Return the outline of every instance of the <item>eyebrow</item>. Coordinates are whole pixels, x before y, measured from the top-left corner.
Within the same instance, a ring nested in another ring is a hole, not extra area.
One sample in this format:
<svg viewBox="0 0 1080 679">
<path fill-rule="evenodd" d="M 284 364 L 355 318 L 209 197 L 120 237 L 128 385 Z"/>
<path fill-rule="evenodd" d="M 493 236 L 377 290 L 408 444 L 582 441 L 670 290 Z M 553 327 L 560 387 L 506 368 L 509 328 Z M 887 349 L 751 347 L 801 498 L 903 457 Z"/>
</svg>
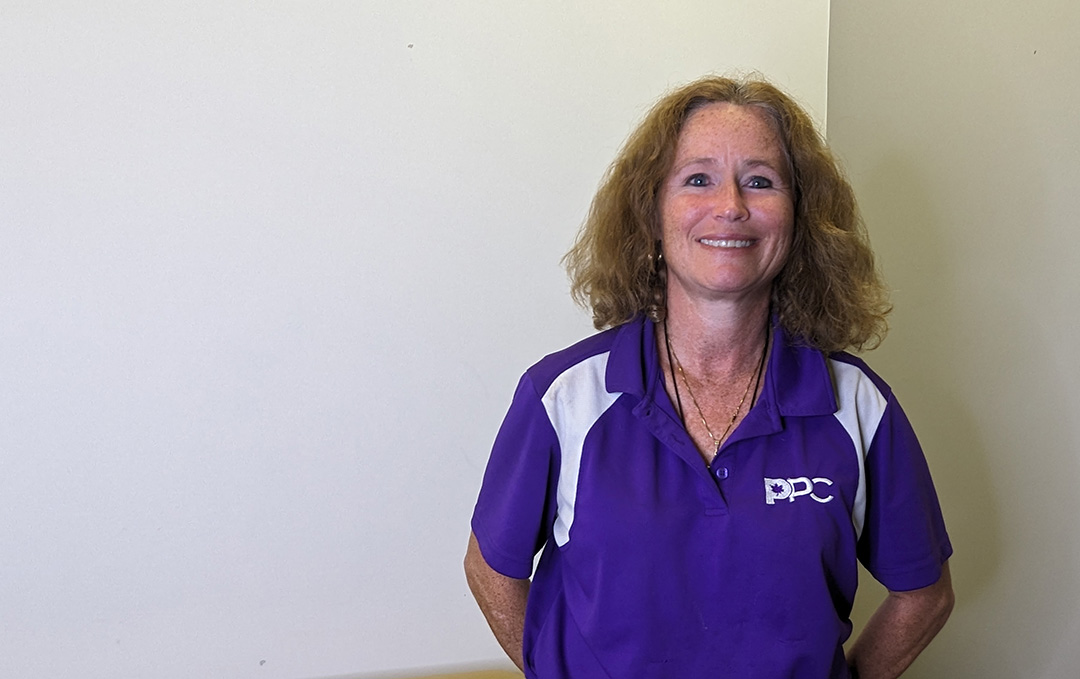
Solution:
<svg viewBox="0 0 1080 679">
<path fill-rule="evenodd" d="M 771 161 L 764 159 L 753 158 L 746 161 L 743 165 L 748 168 L 765 167 L 781 174 L 785 174 L 786 163 L 782 162 L 781 166 L 777 166 Z M 698 157 L 689 159 L 685 162 L 679 163 L 673 166 L 673 170 L 677 171 L 681 171 L 688 167 L 696 164 L 715 165 L 715 161 L 711 158 L 707 157 Z"/>
</svg>

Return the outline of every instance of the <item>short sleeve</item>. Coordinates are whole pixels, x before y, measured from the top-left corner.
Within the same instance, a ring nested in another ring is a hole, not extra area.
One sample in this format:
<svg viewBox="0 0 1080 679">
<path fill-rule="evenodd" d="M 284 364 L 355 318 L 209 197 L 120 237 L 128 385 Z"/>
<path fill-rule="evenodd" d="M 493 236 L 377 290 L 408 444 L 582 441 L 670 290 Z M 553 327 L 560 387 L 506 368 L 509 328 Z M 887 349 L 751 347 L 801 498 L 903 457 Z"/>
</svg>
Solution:
<svg viewBox="0 0 1080 679">
<path fill-rule="evenodd" d="M 894 396 L 890 392 L 885 411 L 865 459 L 866 497 L 866 518 L 863 532 L 858 545 L 858 558 L 875 578 L 891 591 L 908 591 L 932 585 L 940 578 L 943 565 L 952 554 L 952 547 L 947 534 L 939 502 L 923 452 L 910 423 Z"/>
<path fill-rule="evenodd" d="M 531 577 L 534 557 L 547 540 L 554 520 L 555 506 L 555 491 L 559 466 L 558 439 L 530 377 L 527 372 L 519 382 L 513 401 L 496 438 L 487 466 L 471 524 L 484 559 L 493 569 L 508 577 L 525 578 Z"/>
</svg>

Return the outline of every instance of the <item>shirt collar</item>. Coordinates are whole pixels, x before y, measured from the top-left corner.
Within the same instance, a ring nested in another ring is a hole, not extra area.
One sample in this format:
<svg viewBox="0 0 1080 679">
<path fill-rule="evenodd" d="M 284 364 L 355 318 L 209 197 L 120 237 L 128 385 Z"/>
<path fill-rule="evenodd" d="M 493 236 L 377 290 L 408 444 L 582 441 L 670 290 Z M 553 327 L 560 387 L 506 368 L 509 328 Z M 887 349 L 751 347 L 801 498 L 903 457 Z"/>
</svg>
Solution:
<svg viewBox="0 0 1080 679">
<path fill-rule="evenodd" d="M 792 338 L 774 317 L 773 321 L 774 345 L 766 375 L 766 390 L 772 392 L 772 398 L 782 416 L 803 416 L 826 415 L 835 413 L 838 409 L 831 376 L 825 357 L 822 352 L 807 345 L 796 338 Z"/>
<path fill-rule="evenodd" d="M 654 323 L 642 315 L 619 327 L 611 348 L 606 372 L 605 385 L 609 393 L 625 393 L 641 397 L 647 395 L 647 386 L 655 381 L 648 377 L 660 369 L 655 344 Z"/>
<path fill-rule="evenodd" d="M 770 355 L 761 399 L 766 410 L 776 416 L 801 416 L 828 415 L 836 412 L 838 408 L 831 377 L 825 357 L 821 352 L 790 337 L 774 316 L 772 321 L 773 339 L 773 350 Z M 652 393 L 659 381 L 651 378 L 658 373 L 660 366 L 655 341 L 654 323 L 644 317 L 638 317 L 620 327 L 612 344 L 605 379 L 606 390 L 612 393 L 625 393 L 655 401 L 657 396 Z"/>
</svg>

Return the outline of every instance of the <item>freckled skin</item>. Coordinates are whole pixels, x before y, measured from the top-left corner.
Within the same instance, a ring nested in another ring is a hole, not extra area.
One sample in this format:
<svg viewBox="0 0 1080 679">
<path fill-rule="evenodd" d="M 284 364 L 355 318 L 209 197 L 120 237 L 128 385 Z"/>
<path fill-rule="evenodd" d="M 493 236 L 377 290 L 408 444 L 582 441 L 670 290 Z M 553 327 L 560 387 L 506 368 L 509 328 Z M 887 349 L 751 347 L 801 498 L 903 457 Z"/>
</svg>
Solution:
<svg viewBox="0 0 1080 679">
<path fill-rule="evenodd" d="M 754 107 L 715 102 L 696 111 L 688 118 L 680 135 L 673 165 L 661 188 L 661 238 L 669 273 L 669 295 L 698 302 L 721 301 L 756 304 L 768 299 L 770 283 L 780 271 L 790 251 L 794 224 L 794 204 L 786 156 L 775 128 L 765 113 Z M 701 242 L 723 240 L 745 242 L 748 247 L 719 247 Z"/>
<path fill-rule="evenodd" d="M 939 582 L 924 588 L 907 592 L 890 592 L 874 614 L 847 654 L 848 663 L 856 668 L 860 679 L 894 679 L 900 676 L 943 627 L 951 612 L 955 601 L 948 563 L 945 563 Z"/>
<path fill-rule="evenodd" d="M 468 584 L 490 627 L 503 649 L 518 668 L 523 671 L 523 637 L 525 612 L 530 584 L 529 579 L 517 579 L 504 576 L 488 566 L 481 553 L 475 535 L 470 534 L 464 565 Z"/>
</svg>

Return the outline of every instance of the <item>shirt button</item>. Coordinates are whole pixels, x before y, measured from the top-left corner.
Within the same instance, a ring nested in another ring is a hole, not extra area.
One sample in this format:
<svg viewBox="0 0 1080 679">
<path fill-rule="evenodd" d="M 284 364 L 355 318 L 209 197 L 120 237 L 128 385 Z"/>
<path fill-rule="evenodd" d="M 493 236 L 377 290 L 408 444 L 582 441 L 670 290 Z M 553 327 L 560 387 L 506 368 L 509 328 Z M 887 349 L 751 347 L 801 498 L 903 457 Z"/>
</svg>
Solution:
<svg viewBox="0 0 1080 679">
<path fill-rule="evenodd" d="M 723 480 L 728 478 L 729 473 L 727 467 L 717 467 L 713 469 L 714 476 L 719 480 Z"/>
</svg>

